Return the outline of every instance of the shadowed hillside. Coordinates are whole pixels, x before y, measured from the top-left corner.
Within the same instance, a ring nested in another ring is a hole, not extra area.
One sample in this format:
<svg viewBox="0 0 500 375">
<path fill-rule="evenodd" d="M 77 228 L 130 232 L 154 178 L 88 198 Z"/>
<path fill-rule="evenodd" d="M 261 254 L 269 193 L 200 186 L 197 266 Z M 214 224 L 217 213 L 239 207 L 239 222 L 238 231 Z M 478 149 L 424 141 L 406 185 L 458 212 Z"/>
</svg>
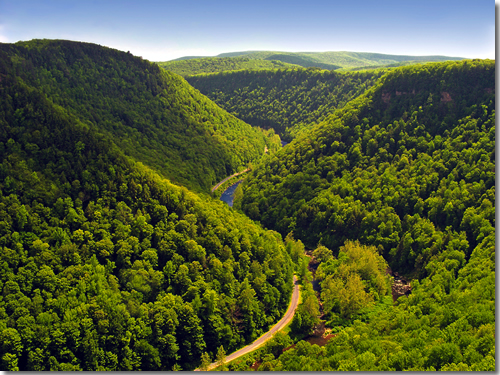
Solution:
<svg viewBox="0 0 500 375">
<path fill-rule="evenodd" d="M 223 108 L 237 117 L 254 126 L 258 126 L 266 129 L 271 128 L 285 140 L 289 141 L 323 120 L 333 112 L 361 94 L 374 84 L 384 74 L 382 70 L 365 72 L 347 73 L 339 73 L 311 68 L 277 69 L 276 70 L 227 72 L 192 76 L 186 78 L 188 82 Z"/>
<path fill-rule="evenodd" d="M 151 166 L 173 181 L 206 192 L 215 182 L 240 169 L 244 169 L 249 162 L 259 158 L 264 150 L 265 138 L 262 133 L 223 111 L 195 90 L 180 77 L 164 70 L 154 64 L 129 54 L 92 44 L 66 41 L 34 40 L 12 44 L 0 44 L 0 51 L 5 53 L 4 58 L 10 61 L 16 73 L 26 84 L 41 90 L 50 100 L 74 114 L 84 123 L 100 132 L 111 136 L 116 144 L 134 158 Z"/>
</svg>

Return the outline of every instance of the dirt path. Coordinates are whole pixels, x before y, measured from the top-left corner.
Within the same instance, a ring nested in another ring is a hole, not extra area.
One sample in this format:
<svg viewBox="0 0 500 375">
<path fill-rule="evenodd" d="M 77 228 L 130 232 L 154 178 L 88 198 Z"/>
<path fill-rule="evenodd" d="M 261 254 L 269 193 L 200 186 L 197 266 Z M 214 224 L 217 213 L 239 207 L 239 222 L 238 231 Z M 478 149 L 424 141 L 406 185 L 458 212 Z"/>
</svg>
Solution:
<svg viewBox="0 0 500 375">
<path fill-rule="evenodd" d="M 227 177 L 221 181 L 213 187 L 212 186 L 211 192 L 213 192 L 219 188 L 222 184 L 231 178 L 247 172 L 249 169 L 248 168 L 243 171 L 236 173 Z"/>
<path fill-rule="evenodd" d="M 282 319 L 270 330 L 264 334 L 259 338 L 251 344 L 227 356 L 225 362 L 226 364 L 233 360 L 250 352 L 255 350 L 267 341 L 272 338 L 275 333 L 280 330 L 292 320 L 296 309 L 298 305 L 300 293 L 299 288 L 299 284 L 295 275 L 293 278 L 294 283 L 294 287 L 291 300 L 290 305 L 287 311 Z M 214 363 L 210 364 L 208 369 L 210 370 L 216 367 L 218 363 Z M 199 369 L 194 370 L 199 372 Z"/>
</svg>

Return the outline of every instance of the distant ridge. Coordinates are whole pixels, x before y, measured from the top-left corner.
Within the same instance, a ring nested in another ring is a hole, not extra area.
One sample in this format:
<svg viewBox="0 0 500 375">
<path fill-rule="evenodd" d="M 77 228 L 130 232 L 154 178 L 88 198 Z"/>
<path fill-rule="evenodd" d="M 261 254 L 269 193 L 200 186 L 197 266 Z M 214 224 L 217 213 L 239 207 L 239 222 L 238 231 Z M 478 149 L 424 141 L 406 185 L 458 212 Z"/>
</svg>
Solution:
<svg viewBox="0 0 500 375">
<path fill-rule="evenodd" d="M 266 70 L 284 68 L 303 67 L 297 60 L 294 64 L 278 60 L 251 59 L 243 56 L 238 57 L 217 57 L 197 58 L 164 62 L 158 62 L 157 64 L 164 69 L 185 77 L 202 74 L 244 70 Z"/>
<path fill-rule="evenodd" d="M 253 50 L 249 51 L 242 51 L 222 53 L 215 56 L 186 56 L 171 60 L 169 61 L 185 60 L 195 58 L 218 57 L 235 57 L 253 55 L 259 56 L 264 55 L 280 54 L 301 55 L 333 55 L 331 56 L 340 55 L 347 55 L 358 56 L 363 58 L 376 57 L 386 59 L 392 59 L 400 61 L 417 60 L 425 61 L 432 60 L 440 61 L 443 60 L 462 60 L 467 58 L 461 57 L 454 57 L 442 55 L 400 55 L 386 54 L 371 52 L 334 51 L 316 52 L 298 52 L 276 51 L 266 51 Z"/>
<path fill-rule="evenodd" d="M 185 57 L 176 58 L 178 59 L 169 60 L 169 62 L 178 61 L 194 59 L 210 57 L 208 56 L 183 56 Z"/>
<path fill-rule="evenodd" d="M 270 61 L 296 65 L 306 68 L 317 68 L 329 70 L 337 70 L 372 69 L 384 67 L 390 67 L 427 62 L 436 62 L 454 60 L 464 60 L 464 58 L 438 55 L 417 56 L 409 55 L 393 55 L 370 52 L 331 51 L 323 52 L 295 52 L 273 51 L 241 51 L 222 53 L 216 56 L 185 56 L 173 60 L 157 63 L 162 67 L 173 72 L 186 76 L 204 73 L 211 73 L 222 71 L 248 69 L 248 62 L 244 65 L 239 64 L 240 60 L 231 65 L 228 60 L 245 58 L 254 61 Z M 254 64 L 257 69 L 266 69 L 265 65 Z M 209 67 L 205 62 L 210 61 Z M 191 60 L 196 60 L 196 65 Z"/>
<path fill-rule="evenodd" d="M 177 61 L 193 59 L 206 58 L 219 57 L 217 58 L 228 57 L 236 57 L 245 56 L 249 54 L 257 53 L 262 52 L 266 52 L 264 51 L 242 51 L 238 52 L 234 52 L 222 53 L 218 55 L 214 56 L 185 56 L 178 58 L 170 60 L 168 61 Z"/>
</svg>

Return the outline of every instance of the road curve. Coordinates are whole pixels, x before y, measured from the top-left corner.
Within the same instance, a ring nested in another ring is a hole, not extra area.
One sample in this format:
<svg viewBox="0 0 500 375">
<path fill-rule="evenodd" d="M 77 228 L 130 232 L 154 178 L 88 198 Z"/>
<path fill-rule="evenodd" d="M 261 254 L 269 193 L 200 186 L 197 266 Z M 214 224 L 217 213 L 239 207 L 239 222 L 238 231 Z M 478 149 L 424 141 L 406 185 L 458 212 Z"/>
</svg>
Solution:
<svg viewBox="0 0 500 375">
<path fill-rule="evenodd" d="M 231 178 L 247 172 L 248 170 L 249 172 L 249 168 L 248 168 L 243 171 L 236 173 L 233 174 L 227 177 L 221 181 L 213 187 L 212 186 L 211 192 L 213 192 L 219 188 L 222 184 Z"/>
<path fill-rule="evenodd" d="M 226 357 L 225 364 L 256 349 L 271 338 L 276 332 L 280 330 L 292 320 L 296 309 L 298 305 L 299 301 L 300 294 L 298 281 L 295 275 L 293 277 L 294 286 L 291 301 L 289 306 L 285 314 L 282 319 L 267 332 L 248 346 L 242 348 Z M 208 370 L 210 370 L 216 367 L 218 363 L 214 362 L 209 365 Z M 194 371 L 200 371 L 198 368 Z"/>
</svg>

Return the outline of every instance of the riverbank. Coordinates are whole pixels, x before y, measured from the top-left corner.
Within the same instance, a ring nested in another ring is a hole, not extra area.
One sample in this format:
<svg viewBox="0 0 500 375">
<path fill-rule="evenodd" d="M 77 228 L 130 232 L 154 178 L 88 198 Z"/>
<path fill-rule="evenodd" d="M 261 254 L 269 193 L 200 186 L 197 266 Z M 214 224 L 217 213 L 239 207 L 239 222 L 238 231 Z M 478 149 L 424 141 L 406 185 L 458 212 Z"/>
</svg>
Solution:
<svg viewBox="0 0 500 375">
<path fill-rule="evenodd" d="M 235 183 L 231 185 L 223 191 L 219 198 L 219 199 L 227 204 L 231 207 L 233 207 L 234 199 L 235 192 L 239 184 L 243 182 L 243 178 L 239 180 Z"/>
<path fill-rule="evenodd" d="M 213 193 L 220 188 L 220 187 L 231 179 L 236 177 L 249 171 L 250 169 L 248 168 L 240 172 L 235 173 L 229 176 L 222 180 L 214 186 L 212 187 L 211 192 Z"/>
</svg>

